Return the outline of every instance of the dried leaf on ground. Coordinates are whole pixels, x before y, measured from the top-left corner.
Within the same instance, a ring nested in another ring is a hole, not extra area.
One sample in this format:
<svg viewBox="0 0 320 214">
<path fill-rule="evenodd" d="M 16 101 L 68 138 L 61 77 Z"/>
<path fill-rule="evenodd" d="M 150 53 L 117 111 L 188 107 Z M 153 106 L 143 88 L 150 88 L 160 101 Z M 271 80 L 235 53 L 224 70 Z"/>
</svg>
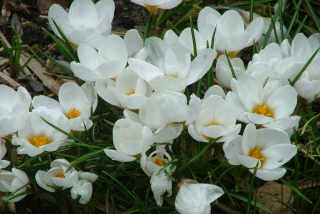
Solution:
<svg viewBox="0 0 320 214">
<path fill-rule="evenodd" d="M 276 183 L 277 182 L 271 181 L 266 183 L 262 186 L 258 188 L 257 192 L 257 196 L 254 195 L 254 199 L 256 199 L 259 203 L 263 204 L 268 208 L 275 214 L 291 214 L 293 213 L 291 209 L 287 207 L 292 205 L 294 201 L 294 199 L 291 193 L 291 189 L 285 185 Z M 259 213 L 262 214 L 267 214 L 268 212 L 261 209 L 259 209 Z"/>
</svg>

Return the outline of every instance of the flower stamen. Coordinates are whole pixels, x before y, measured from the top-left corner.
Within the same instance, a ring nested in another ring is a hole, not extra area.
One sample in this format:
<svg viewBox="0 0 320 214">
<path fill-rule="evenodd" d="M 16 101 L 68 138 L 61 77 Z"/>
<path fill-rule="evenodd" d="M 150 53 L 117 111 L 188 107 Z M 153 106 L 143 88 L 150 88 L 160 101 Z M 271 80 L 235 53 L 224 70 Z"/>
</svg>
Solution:
<svg viewBox="0 0 320 214">
<path fill-rule="evenodd" d="M 42 136 L 40 137 L 32 137 L 32 138 L 29 142 L 33 145 L 37 147 L 39 147 L 50 143 L 46 136 Z"/>
<path fill-rule="evenodd" d="M 260 153 L 259 153 L 261 149 L 262 148 L 258 148 L 254 150 L 250 156 L 254 158 L 259 159 L 261 161 L 265 160 L 264 159 L 264 157 L 262 157 Z"/>
<path fill-rule="evenodd" d="M 132 89 L 130 92 L 126 93 L 125 94 L 129 96 L 133 94 L 135 94 L 135 89 Z"/>
<path fill-rule="evenodd" d="M 165 165 L 166 164 L 166 160 L 163 158 L 159 157 L 155 159 L 155 164 L 161 167 Z"/>
<path fill-rule="evenodd" d="M 76 108 L 74 108 L 70 111 L 69 112 L 67 116 L 70 120 L 71 119 L 79 117 L 81 115 L 80 111 Z"/>
<path fill-rule="evenodd" d="M 65 177 L 63 173 L 59 173 L 56 177 L 62 178 L 66 178 Z"/>
<path fill-rule="evenodd" d="M 263 105 L 262 106 L 258 106 L 253 109 L 252 113 L 258 114 L 260 115 L 264 115 L 264 116 L 273 118 L 274 117 L 273 110 L 266 104 L 268 103 L 263 103 Z"/>
</svg>

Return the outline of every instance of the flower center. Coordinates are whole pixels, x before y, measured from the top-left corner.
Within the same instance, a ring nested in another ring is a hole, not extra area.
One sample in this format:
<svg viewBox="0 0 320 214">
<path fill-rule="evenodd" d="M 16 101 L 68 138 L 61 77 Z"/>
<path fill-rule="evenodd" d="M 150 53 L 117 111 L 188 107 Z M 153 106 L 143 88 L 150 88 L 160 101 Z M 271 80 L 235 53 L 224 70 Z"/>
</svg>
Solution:
<svg viewBox="0 0 320 214">
<path fill-rule="evenodd" d="M 219 126 L 220 125 L 219 122 L 216 121 L 216 122 L 211 123 L 206 125 L 205 127 L 214 125 Z"/>
<path fill-rule="evenodd" d="M 63 173 L 58 173 L 60 174 L 56 175 L 56 177 L 62 178 L 66 178 L 65 177 Z"/>
<path fill-rule="evenodd" d="M 252 113 L 258 114 L 261 115 L 265 115 L 263 116 L 274 118 L 274 113 L 272 109 L 266 104 L 268 103 L 265 103 L 261 106 L 257 106 L 253 109 Z"/>
<path fill-rule="evenodd" d="M 133 94 L 135 94 L 135 89 L 132 89 L 130 92 L 126 93 L 125 94 L 129 96 Z"/>
<path fill-rule="evenodd" d="M 47 139 L 47 136 L 41 136 L 39 137 L 32 137 L 29 141 L 31 144 L 37 147 L 43 146 L 51 143 L 52 141 L 49 139 Z"/>
<path fill-rule="evenodd" d="M 258 148 L 254 150 L 253 150 L 250 156 L 254 158 L 259 159 L 261 161 L 265 160 L 264 159 L 264 157 L 259 153 L 261 149 L 262 148 Z"/>
<path fill-rule="evenodd" d="M 155 159 L 155 164 L 161 167 L 165 165 L 166 164 L 166 160 L 163 158 L 159 157 Z"/>
<path fill-rule="evenodd" d="M 80 116 L 81 114 L 79 110 L 75 108 L 74 108 L 70 111 L 69 112 L 67 115 L 68 118 L 71 119 L 75 118 Z"/>
</svg>

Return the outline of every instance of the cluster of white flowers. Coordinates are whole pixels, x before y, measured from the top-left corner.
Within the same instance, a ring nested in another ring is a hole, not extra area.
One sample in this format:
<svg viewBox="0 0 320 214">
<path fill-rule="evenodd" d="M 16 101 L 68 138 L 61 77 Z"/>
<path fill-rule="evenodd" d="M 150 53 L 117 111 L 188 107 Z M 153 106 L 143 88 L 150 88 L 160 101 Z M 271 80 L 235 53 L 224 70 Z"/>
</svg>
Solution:
<svg viewBox="0 0 320 214">
<path fill-rule="evenodd" d="M 80 87 L 75 83 L 70 82 L 62 85 L 59 91 L 59 102 L 51 98 L 44 96 L 36 96 L 32 99 L 26 88 L 20 87 L 16 91 L 9 87 L 4 85 L 0 85 L 0 133 L 0 169 L 8 167 L 11 162 L 1 159 L 5 156 L 7 149 L 3 138 L 11 141 L 12 145 L 18 146 L 17 150 L 17 154 L 26 154 L 32 157 L 39 155 L 45 151 L 52 152 L 71 141 L 66 134 L 75 135 L 90 128 L 93 124 L 89 118 L 97 105 L 97 98 L 93 83 L 88 82 Z M 12 172 L 5 170 L 0 170 L 0 191 L 7 192 L 15 192 L 16 195 L 22 192 L 26 191 L 26 187 L 29 182 L 29 179 L 25 172 L 12 167 Z M 75 187 L 73 195 L 77 195 L 77 189 L 83 188 L 84 182 L 83 184 L 70 184 Z M 27 195 L 21 195 L 8 201 L 15 202 L 25 197 Z M 90 199 L 91 193 L 89 198 L 80 200 L 80 203 L 84 201 L 85 203 Z M 81 180 L 86 179 L 79 175 Z"/>
<path fill-rule="evenodd" d="M 50 192 L 55 192 L 57 188 L 62 188 L 62 190 L 69 188 L 71 188 L 71 195 L 73 199 L 77 199 L 80 195 L 79 203 L 86 204 L 90 199 L 92 195 L 93 187 L 92 189 L 92 184 L 98 177 L 95 173 L 77 171 L 73 168 L 69 169 L 70 165 L 68 161 L 64 159 L 57 159 L 52 161 L 50 165 L 51 168 L 47 171 L 40 170 L 36 173 L 35 178 L 39 186 L 46 190 Z"/>
<path fill-rule="evenodd" d="M 168 162 L 172 160 L 170 147 L 183 130 L 187 130 L 194 140 L 202 142 L 221 142 L 226 157 L 231 165 L 243 165 L 258 178 L 265 180 L 276 180 L 284 176 L 286 169 L 280 167 L 297 153 L 297 147 L 290 142 L 290 137 L 298 125 L 300 117 L 292 115 L 297 104 L 298 94 L 305 102 L 311 102 L 320 96 L 320 76 L 316 69 L 320 66 L 320 53 L 316 55 L 301 76 L 294 80 L 311 57 L 320 48 L 320 34 L 314 34 L 308 38 L 301 34 L 296 35 L 291 44 L 285 39 L 281 44 L 271 43 L 254 56 L 246 68 L 241 58 L 236 58 L 239 51 L 252 45 L 261 38 L 265 28 L 263 19 L 257 17 L 246 27 L 241 15 L 236 10 L 229 10 L 222 14 L 209 7 L 202 9 L 198 17 L 197 29 L 186 28 L 178 35 L 170 29 L 166 32 L 163 39 L 152 37 L 143 40 L 137 30 L 129 30 L 123 38 L 116 35 L 110 35 L 114 8 L 113 0 L 101 0 L 95 4 L 89 0 L 75 0 L 67 14 L 59 5 L 53 5 L 49 11 L 49 21 L 55 33 L 62 38 L 56 26 L 60 28 L 70 43 L 77 51 L 79 62 L 71 62 L 71 68 L 75 76 L 87 82 L 81 87 L 73 83 L 64 83 L 59 92 L 59 102 L 44 96 L 37 96 L 32 99 L 24 88 L 19 88 L 17 92 L 5 86 L 0 86 L 0 136 L 4 137 L 14 133 L 12 141 L 13 145 L 18 145 L 18 154 L 25 154 L 35 156 L 45 151 L 54 151 L 69 141 L 67 135 L 47 124 L 47 122 L 70 134 L 89 129 L 93 124 L 89 117 L 97 105 L 96 93 L 108 103 L 123 109 L 124 118 L 115 122 L 112 133 L 115 150 L 109 147 L 104 150 L 105 154 L 113 160 L 122 162 L 139 161 L 142 169 L 150 178 L 151 187 L 157 204 L 161 207 L 165 191 L 170 196 L 172 192 L 172 176 L 177 168 Z M 43 188 L 53 193 L 57 187 L 64 189 L 72 187 L 71 192 L 72 197 L 81 196 L 80 203 L 87 203 L 92 193 L 92 182 L 97 178 L 94 174 L 78 172 L 73 168 L 66 172 L 69 162 L 60 158 L 51 163 L 51 170 L 37 172 L 36 181 Z M 210 203 L 223 194 L 222 188 L 209 184 L 186 183 L 181 185 L 175 203 L 176 209 L 181 213 L 210 213 Z M 200 80 L 208 72 L 212 72 L 215 59 L 216 77 L 225 90 L 216 84 L 207 89 L 202 99 L 193 94 L 188 98 L 184 93 L 190 85 Z M 178 5 L 182 0 L 159 1 L 133 0 L 155 14 L 160 9 L 169 9 Z M 242 126 L 239 122 L 247 124 L 242 135 L 239 135 Z M 5 146 L 1 150 L 0 157 L 5 155 Z M 1 166 L 6 167 L 9 163 L 1 161 Z M 8 191 L 16 189 L 1 185 Z M 195 194 L 198 200 L 193 201 Z M 10 122 L 13 126 L 5 126 Z M 28 111 L 32 102 L 31 112 Z"/>
</svg>

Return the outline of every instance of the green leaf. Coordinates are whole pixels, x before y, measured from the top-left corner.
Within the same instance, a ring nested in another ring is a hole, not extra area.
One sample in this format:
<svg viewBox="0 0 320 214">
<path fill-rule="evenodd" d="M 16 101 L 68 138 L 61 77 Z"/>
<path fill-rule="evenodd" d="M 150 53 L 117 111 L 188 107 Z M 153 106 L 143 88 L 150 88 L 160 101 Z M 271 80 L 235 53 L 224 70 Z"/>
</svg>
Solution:
<svg viewBox="0 0 320 214">
<path fill-rule="evenodd" d="M 253 205 L 268 212 L 273 214 L 273 212 L 268 208 L 262 204 L 255 201 L 250 200 L 251 205 Z M 229 192 L 230 195 L 238 199 L 247 203 L 249 203 L 249 202 L 248 198 L 233 192 Z"/>
<path fill-rule="evenodd" d="M 304 200 L 310 203 L 312 203 L 312 201 L 311 201 L 305 196 L 296 188 L 284 180 L 283 179 L 279 179 L 288 187 L 300 197 Z"/>
</svg>

